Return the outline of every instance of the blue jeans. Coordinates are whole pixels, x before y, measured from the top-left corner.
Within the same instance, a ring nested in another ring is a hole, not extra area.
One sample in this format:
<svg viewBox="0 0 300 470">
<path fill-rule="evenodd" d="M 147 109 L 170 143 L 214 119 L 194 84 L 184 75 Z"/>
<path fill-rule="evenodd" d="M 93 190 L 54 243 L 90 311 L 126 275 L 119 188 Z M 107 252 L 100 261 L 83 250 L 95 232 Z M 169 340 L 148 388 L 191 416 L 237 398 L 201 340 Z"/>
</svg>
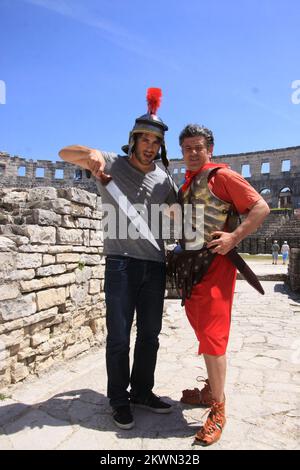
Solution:
<svg viewBox="0 0 300 470">
<path fill-rule="evenodd" d="M 106 351 L 106 360 L 108 380 L 107 393 L 112 407 L 129 404 L 129 396 L 143 400 L 149 395 L 154 385 L 154 374 L 159 343 L 158 336 L 161 330 L 163 306 L 166 278 L 166 269 L 164 263 L 141 260 L 133 258 L 112 255 L 106 257 L 105 282 L 106 310 L 107 340 Z M 134 358 L 131 375 L 130 374 L 129 352 L 130 346 L 130 334 L 135 310 L 137 331 L 134 353 Z M 131 392 L 126 391 L 131 384 Z"/>
</svg>

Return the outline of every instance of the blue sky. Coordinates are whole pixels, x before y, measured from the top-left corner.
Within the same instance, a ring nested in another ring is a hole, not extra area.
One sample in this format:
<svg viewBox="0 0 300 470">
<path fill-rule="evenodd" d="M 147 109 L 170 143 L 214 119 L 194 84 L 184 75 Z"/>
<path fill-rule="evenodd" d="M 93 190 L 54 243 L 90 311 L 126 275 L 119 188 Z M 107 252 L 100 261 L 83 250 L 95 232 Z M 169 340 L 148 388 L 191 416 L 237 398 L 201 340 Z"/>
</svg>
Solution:
<svg viewBox="0 0 300 470">
<path fill-rule="evenodd" d="M 292 103 L 292 95 L 300 99 L 300 88 L 293 90 L 292 83 L 300 78 L 300 2 L 296 0 L 226 0 L 186 0 L 154 0 L 143 3 L 133 0 L 0 0 L 0 81 L 6 85 L 6 104 L 0 104 L 0 150 L 28 158 L 57 160 L 57 152 L 62 146 L 78 143 L 110 151 L 119 151 L 122 144 L 126 143 L 135 118 L 146 111 L 145 93 L 148 86 L 162 87 L 163 99 L 159 114 L 169 127 L 166 138 L 170 157 L 179 157 L 178 135 L 187 122 L 197 122 L 211 128 L 214 132 L 216 141 L 215 154 L 235 153 L 300 145 L 300 104 Z"/>
</svg>

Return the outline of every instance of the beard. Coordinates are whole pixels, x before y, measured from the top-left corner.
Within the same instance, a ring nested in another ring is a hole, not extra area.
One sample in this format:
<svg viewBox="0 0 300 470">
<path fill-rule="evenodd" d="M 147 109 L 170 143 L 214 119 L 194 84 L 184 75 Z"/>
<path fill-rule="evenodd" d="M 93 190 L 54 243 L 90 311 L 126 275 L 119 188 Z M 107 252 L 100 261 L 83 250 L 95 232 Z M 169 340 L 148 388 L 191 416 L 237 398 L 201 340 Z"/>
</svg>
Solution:
<svg viewBox="0 0 300 470">
<path fill-rule="evenodd" d="M 134 153 L 136 158 L 139 162 L 140 163 L 144 165 L 151 165 L 155 157 L 156 156 L 150 157 L 148 157 L 144 156 L 143 152 L 136 149 L 135 149 Z"/>
</svg>

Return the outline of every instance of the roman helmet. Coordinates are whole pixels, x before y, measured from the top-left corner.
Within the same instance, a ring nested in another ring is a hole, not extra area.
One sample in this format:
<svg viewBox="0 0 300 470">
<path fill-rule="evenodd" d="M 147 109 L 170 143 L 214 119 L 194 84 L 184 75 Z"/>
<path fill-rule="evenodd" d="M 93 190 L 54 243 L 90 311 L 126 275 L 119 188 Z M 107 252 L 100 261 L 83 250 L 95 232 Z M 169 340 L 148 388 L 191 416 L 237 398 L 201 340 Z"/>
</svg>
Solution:
<svg viewBox="0 0 300 470">
<path fill-rule="evenodd" d="M 160 88 L 148 88 L 146 98 L 147 98 L 148 112 L 135 120 L 135 124 L 129 135 L 129 144 L 122 146 L 123 152 L 130 156 L 134 150 L 135 140 L 135 136 L 136 134 L 145 132 L 150 133 L 162 139 L 160 151 L 155 158 L 155 160 L 161 159 L 163 164 L 167 169 L 169 162 L 167 156 L 167 151 L 164 139 L 164 134 L 168 129 L 168 127 L 156 114 L 159 107 L 162 95 L 162 92 Z"/>
</svg>

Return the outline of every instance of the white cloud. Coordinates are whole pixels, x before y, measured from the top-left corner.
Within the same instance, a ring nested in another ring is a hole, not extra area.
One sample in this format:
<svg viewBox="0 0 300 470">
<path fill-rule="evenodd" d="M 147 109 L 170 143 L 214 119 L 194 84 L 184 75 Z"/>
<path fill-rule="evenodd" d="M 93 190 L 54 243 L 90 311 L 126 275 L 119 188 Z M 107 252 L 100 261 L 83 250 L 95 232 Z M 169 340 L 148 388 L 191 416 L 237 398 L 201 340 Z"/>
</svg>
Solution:
<svg viewBox="0 0 300 470">
<path fill-rule="evenodd" d="M 151 43 L 151 52 L 150 50 L 149 43 L 140 37 L 133 34 L 118 25 L 103 18 L 99 18 L 90 12 L 88 7 L 84 6 L 81 2 L 80 4 L 73 0 L 21 0 L 24 2 L 39 7 L 47 9 L 66 17 L 85 24 L 89 26 L 97 29 L 102 32 L 104 38 L 117 46 L 128 51 L 148 59 L 172 69 L 176 71 L 180 71 L 178 65 L 162 55 L 161 51 L 155 51 L 155 46 Z"/>
</svg>

